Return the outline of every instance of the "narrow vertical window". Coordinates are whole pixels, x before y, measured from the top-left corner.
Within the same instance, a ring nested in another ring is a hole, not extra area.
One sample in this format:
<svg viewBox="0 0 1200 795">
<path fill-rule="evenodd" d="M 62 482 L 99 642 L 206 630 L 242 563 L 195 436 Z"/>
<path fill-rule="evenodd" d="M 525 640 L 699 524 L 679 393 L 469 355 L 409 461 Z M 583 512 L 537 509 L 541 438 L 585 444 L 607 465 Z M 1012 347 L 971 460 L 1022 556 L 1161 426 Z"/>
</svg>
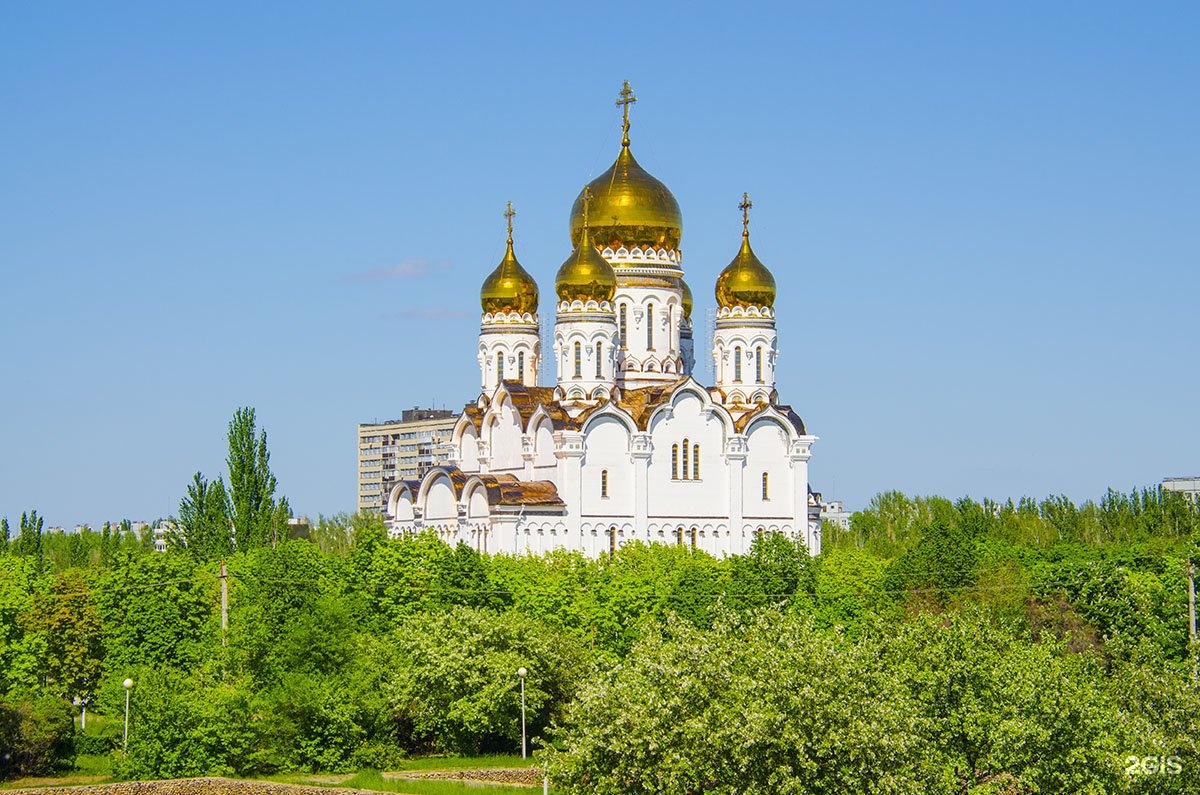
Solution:
<svg viewBox="0 0 1200 795">
<path fill-rule="evenodd" d="M 767 472 L 762 472 L 762 500 L 765 501 L 769 500 L 769 477 Z"/>
<path fill-rule="evenodd" d="M 609 550 L 610 554 L 615 554 L 617 547 L 617 528 L 613 525 L 609 530 Z"/>
<path fill-rule="evenodd" d="M 626 347 L 627 321 L 627 308 L 625 304 L 622 304 L 619 308 L 619 343 L 623 349 Z"/>
<path fill-rule="evenodd" d="M 682 444 L 682 479 L 686 480 L 690 476 L 688 475 L 689 465 L 689 441 L 685 438 Z"/>
<path fill-rule="evenodd" d="M 597 342 L 595 346 L 596 359 L 595 368 L 595 376 L 598 380 L 603 377 L 603 371 L 602 367 L 603 357 L 603 342 Z"/>
<path fill-rule="evenodd" d="M 581 343 L 577 342 L 574 345 L 574 378 L 578 379 L 582 377 L 582 347 Z"/>
<path fill-rule="evenodd" d="M 517 364 L 518 372 L 518 380 L 523 384 L 525 380 L 525 363 L 524 352 L 518 352 Z"/>
<path fill-rule="evenodd" d="M 504 356 L 502 352 L 497 354 L 497 378 L 499 382 L 504 380 Z"/>
<path fill-rule="evenodd" d="M 679 448 L 678 444 L 672 445 L 671 458 L 671 478 L 674 480 L 678 479 L 678 470 Z"/>
<path fill-rule="evenodd" d="M 646 324 L 647 344 L 647 348 L 654 351 L 654 305 L 652 303 L 647 306 L 646 316 L 647 326 Z"/>
<path fill-rule="evenodd" d="M 692 477 L 695 481 L 700 479 L 700 449 L 698 444 L 693 446 L 692 473 Z"/>
<path fill-rule="evenodd" d="M 738 346 L 734 353 L 734 382 L 740 383 L 742 379 L 742 349 Z"/>
<path fill-rule="evenodd" d="M 690 544 L 692 549 L 695 550 L 697 546 L 698 528 L 693 527 L 690 532 Z"/>
<path fill-rule="evenodd" d="M 759 383 L 763 383 L 763 369 L 762 365 L 763 357 L 763 349 L 760 345 L 756 350 L 755 356 L 756 368 L 756 381 Z"/>
<path fill-rule="evenodd" d="M 601 475 L 601 498 L 608 498 L 608 470 L 602 470 Z"/>
<path fill-rule="evenodd" d="M 676 531 L 676 538 L 678 546 L 683 546 L 684 540 L 684 527 L 678 527 Z"/>
</svg>

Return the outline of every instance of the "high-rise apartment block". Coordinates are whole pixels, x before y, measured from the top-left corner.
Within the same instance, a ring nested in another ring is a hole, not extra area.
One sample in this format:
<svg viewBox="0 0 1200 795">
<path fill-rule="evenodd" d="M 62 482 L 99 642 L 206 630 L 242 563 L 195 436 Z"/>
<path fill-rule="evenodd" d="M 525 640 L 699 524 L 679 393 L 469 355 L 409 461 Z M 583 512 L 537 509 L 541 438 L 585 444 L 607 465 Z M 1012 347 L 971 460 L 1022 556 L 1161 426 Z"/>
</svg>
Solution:
<svg viewBox="0 0 1200 795">
<path fill-rule="evenodd" d="M 358 510 L 379 512 L 385 509 L 388 494 L 396 483 L 403 480 L 418 480 L 434 467 L 448 462 L 450 439 L 458 414 L 448 410 L 415 408 L 403 411 L 400 419 L 376 424 L 363 423 L 358 426 Z"/>
</svg>

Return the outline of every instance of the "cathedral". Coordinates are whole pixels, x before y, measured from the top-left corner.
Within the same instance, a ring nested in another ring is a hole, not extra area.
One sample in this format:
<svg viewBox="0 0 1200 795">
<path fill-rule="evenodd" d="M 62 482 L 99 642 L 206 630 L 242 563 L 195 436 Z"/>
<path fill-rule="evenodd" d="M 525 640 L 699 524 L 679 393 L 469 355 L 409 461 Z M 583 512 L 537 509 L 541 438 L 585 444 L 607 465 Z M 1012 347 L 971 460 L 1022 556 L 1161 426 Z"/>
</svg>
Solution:
<svg viewBox="0 0 1200 795">
<path fill-rule="evenodd" d="M 637 162 L 630 147 L 629 106 L 636 100 L 627 81 L 616 104 L 622 108 L 622 141 L 614 165 L 583 188 L 570 210 L 571 252 L 555 276 L 553 351 L 542 351 L 538 284 L 515 257 L 509 204 L 507 251 L 482 283 L 478 354 L 482 391 L 456 421 L 448 464 L 431 470 L 419 481 L 401 481 L 389 492 L 386 513 L 393 536 L 433 529 L 449 544 L 461 542 L 486 553 L 541 553 L 565 547 L 595 557 L 633 541 L 686 545 L 718 556 L 745 553 L 760 534 L 777 533 L 803 541 L 812 555 L 820 552 L 819 508 L 809 489 L 808 465 L 814 441 L 795 410 L 779 402 L 774 383 L 778 364 L 775 278 L 750 247 L 749 198 L 743 194 L 741 245 L 714 285 L 717 308 L 712 344 L 715 384 L 704 386 L 694 378 L 693 295 L 685 280 L 680 249 L 683 219 L 674 195 Z M 545 355 L 552 354 L 556 386 L 538 386 Z"/>
</svg>

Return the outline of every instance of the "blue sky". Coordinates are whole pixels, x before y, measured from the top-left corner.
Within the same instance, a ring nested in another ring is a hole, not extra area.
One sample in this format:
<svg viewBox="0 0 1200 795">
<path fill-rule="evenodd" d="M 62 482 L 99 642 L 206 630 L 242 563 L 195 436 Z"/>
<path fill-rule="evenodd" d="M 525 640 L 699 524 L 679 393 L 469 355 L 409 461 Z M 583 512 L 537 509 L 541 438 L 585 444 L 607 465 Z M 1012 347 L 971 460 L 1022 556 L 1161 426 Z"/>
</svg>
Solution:
<svg viewBox="0 0 1200 795">
<path fill-rule="evenodd" d="M 814 486 L 859 508 L 881 489 L 982 498 L 1063 493 L 1079 500 L 1200 470 L 1197 292 L 1200 285 L 1200 7 L 1194 3 L 792 3 L 647 5 L 158 2 L 5 4 L 0 10 L 0 517 L 35 508 L 53 525 L 172 515 L 193 471 L 222 472 L 226 424 L 237 406 L 255 406 L 281 487 L 299 514 L 333 513 L 354 508 L 356 426 L 420 404 L 458 408 L 477 394 L 478 285 L 503 254 L 505 201 L 515 203 L 517 256 L 540 281 L 547 320 L 554 271 L 569 252 L 567 221 L 574 195 L 615 157 L 620 139 L 616 92 L 628 78 L 638 95 L 631 134 L 639 161 L 673 190 L 684 212 L 683 259 L 702 316 L 716 276 L 737 251 L 742 191 L 752 194 L 754 248 L 779 281 L 780 392 L 819 437 L 811 469 Z"/>
</svg>

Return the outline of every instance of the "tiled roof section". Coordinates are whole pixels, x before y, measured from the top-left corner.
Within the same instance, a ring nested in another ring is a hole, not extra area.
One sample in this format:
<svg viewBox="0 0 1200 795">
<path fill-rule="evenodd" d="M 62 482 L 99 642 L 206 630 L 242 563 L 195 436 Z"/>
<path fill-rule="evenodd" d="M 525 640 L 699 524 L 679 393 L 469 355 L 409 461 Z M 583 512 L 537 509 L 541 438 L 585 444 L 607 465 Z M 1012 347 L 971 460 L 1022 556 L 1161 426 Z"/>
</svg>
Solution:
<svg viewBox="0 0 1200 795">
<path fill-rule="evenodd" d="M 451 481 L 455 494 L 456 498 L 460 498 L 467 481 L 470 476 L 457 467 L 446 466 L 442 468 L 446 473 Z"/>
<path fill-rule="evenodd" d="M 485 410 L 477 406 L 468 404 L 464 409 L 463 413 L 474 426 L 477 437 L 482 431 L 482 419 Z"/>
<path fill-rule="evenodd" d="M 550 417 L 553 427 L 557 430 L 571 427 L 573 423 L 569 416 L 555 400 L 553 388 L 528 386 L 516 381 L 505 381 L 504 386 L 521 418 L 523 427 L 527 427 L 529 421 L 539 405 L 545 408 Z"/>
<path fill-rule="evenodd" d="M 738 433 L 744 433 L 750 422 L 771 407 L 767 404 L 760 404 L 755 408 L 745 413 L 735 421 L 735 428 Z M 775 405 L 774 409 L 788 420 L 800 435 L 805 435 L 806 431 L 801 418 L 789 405 Z"/>
<path fill-rule="evenodd" d="M 689 379 L 685 376 L 672 383 L 623 391 L 617 405 L 631 415 L 640 430 L 646 430 L 650 416 L 654 410 L 667 401 L 676 388 Z"/>
<path fill-rule="evenodd" d="M 555 483 L 548 481 L 521 481 L 510 474 L 484 475 L 479 476 L 486 487 L 489 505 L 531 505 L 565 507 L 565 502 L 559 497 Z"/>
</svg>

